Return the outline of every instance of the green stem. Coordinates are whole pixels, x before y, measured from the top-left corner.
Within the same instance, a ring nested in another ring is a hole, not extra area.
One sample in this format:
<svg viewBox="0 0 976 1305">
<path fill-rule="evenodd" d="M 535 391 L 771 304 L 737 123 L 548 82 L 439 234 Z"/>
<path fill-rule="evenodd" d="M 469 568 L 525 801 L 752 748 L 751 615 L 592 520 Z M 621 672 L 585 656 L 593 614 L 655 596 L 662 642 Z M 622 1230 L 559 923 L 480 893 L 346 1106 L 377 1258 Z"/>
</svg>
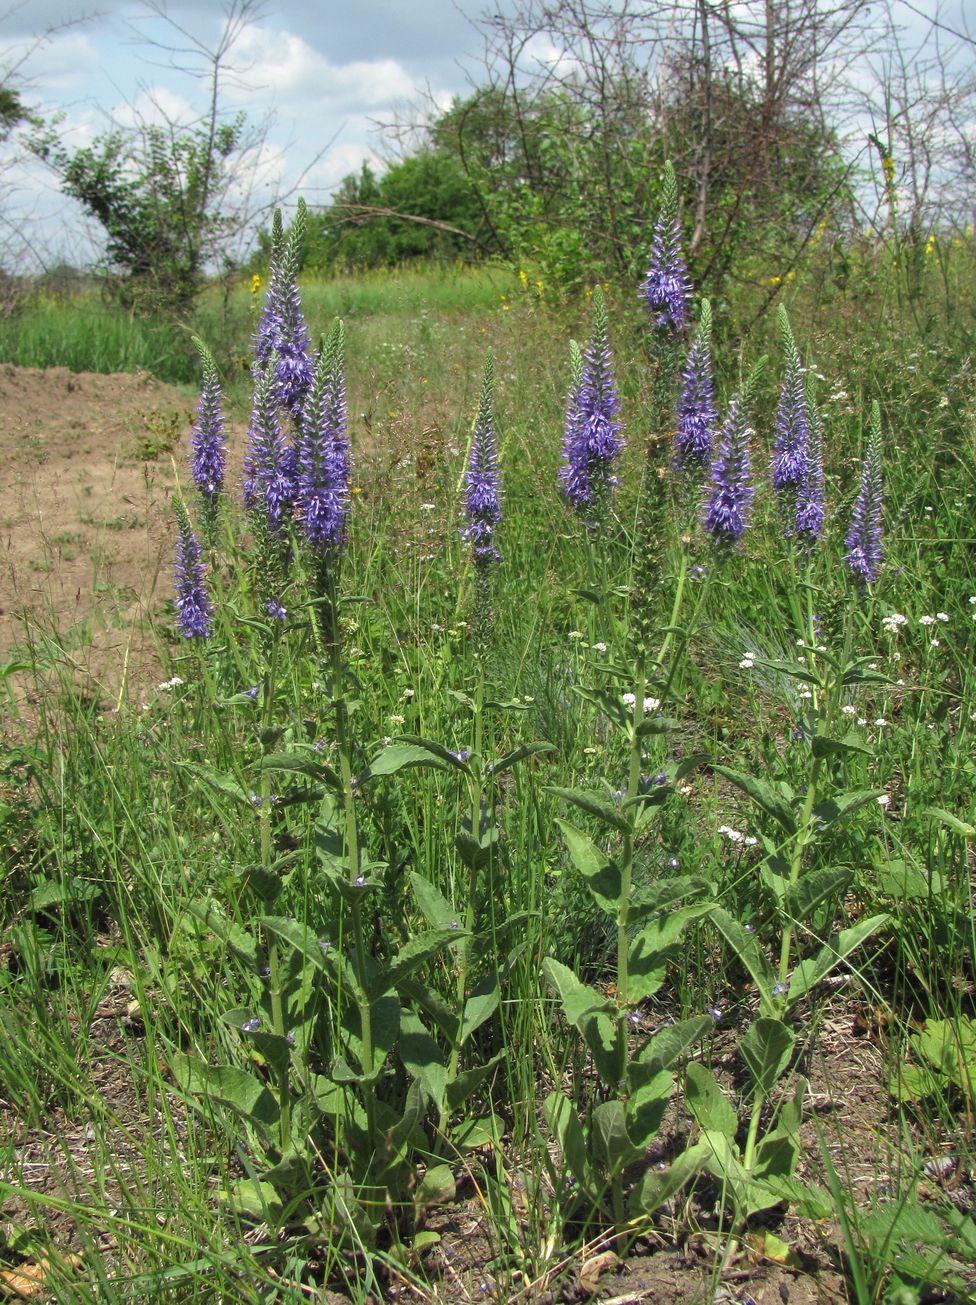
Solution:
<svg viewBox="0 0 976 1305">
<path fill-rule="evenodd" d="M 469 960 L 470 937 L 475 923 L 475 906 L 476 870 L 473 864 L 468 867 L 464 924 L 465 936 L 460 942 L 456 982 L 456 995 L 457 1029 L 451 1049 L 446 1082 L 451 1085 L 457 1078 L 460 1056 L 460 1043 L 466 997 L 466 989 Z M 481 829 L 483 730 L 483 715 L 485 688 L 484 659 L 479 655 L 477 659 L 477 678 L 475 690 L 473 730 L 472 771 L 469 783 L 471 834 L 475 844 L 480 843 Z M 444 1134 L 448 1121 L 449 1111 L 446 1101 L 440 1112 L 439 1131 Z"/>
<path fill-rule="evenodd" d="M 679 570 L 668 630 L 656 659 L 655 665 L 659 667 L 663 666 L 666 655 L 670 646 L 680 613 L 688 569 L 689 548 L 682 543 L 680 553 Z"/>
</svg>

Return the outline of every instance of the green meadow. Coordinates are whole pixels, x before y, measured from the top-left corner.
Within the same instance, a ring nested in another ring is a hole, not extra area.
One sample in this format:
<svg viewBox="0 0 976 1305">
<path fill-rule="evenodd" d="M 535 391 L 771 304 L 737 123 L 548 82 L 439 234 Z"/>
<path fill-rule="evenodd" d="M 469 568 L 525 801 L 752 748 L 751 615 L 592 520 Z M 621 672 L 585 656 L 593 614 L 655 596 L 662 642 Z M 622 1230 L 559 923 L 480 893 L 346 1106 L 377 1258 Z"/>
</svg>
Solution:
<svg viewBox="0 0 976 1305">
<path fill-rule="evenodd" d="M 290 525 L 272 560 L 233 483 L 206 538 L 184 448 L 177 453 L 183 499 L 201 539 L 214 618 L 210 639 L 181 639 L 170 602 L 151 618 L 163 673 L 104 712 L 65 669 L 57 628 L 31 629 L 2 656 L 7 709 L 0 763 L 4 890 L 0 910 L 0 1188 L 3 1273 L 39 1277 L 42 1300 L 86 1301 L 847 1300 L 860 1305 L 972 1299 L 976 1286 L 976 1036 L 973 875 L 976 832 L 976 410 L 972 372 L 976 242 L 947 236 L 909 270 L 882 240 L 807 251 L 786 283 L 760 273 L 711 299 L 719 419 L 764 354 L 749 419 L 755 499 L 740 544 L 719 549 L 701 527 L 703 494 L 672 468 L 673 392 L 661 393 L 647 318 L 632 284 L 604 287 L 625 446 L 610 510 L 588 531 L 559 491 L 571 340 L 588 341 L 594 296 L 561 295 L 530 267 L 411 268 L 298 283 L 314 342 L 343 320 L 352 477 L 346 543 L 323 571 Z M 105 306 L 94 292 L 30 298 L 0 326 L 0 361 L 27 367 L 146 371 L 185 387 L 199 384 L 195 334 L 213 351 L 238 447 L 251 409 L 248 362 L 263 297 L 245 278 L 206 291 L 191 322 L 146 321 Z M 778 306 L 784 306 L 823 421 L 826 516 L 822 539 L 808 551 L 789 535 L 768 468 L 783 372 Z M 496 565 L 478 567 L 463 536 L 465 471 L 489 347 L 502 490 Z M 883 480 L 882 566 L 865 587 L 843 561 L 875 403 Z M 276 566 L 285 619 L 267 618 L 268 574 Z"/>
</svg>

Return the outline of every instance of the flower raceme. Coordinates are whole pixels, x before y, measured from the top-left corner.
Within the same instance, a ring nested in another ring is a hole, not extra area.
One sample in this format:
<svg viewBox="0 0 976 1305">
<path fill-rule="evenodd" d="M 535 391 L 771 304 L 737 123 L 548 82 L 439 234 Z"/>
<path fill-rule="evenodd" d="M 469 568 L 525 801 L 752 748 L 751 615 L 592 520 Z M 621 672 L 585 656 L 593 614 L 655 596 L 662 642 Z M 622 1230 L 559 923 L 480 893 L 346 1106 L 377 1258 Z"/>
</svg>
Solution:
<svg viewBox="0 0 976 1305">
<path fill-rule="evenodd" d="M 668 161 L 665 167 L 661 206 L 652 240 L 651 262 L 640 291 L 641 297 L 653 316 L 656 328 L 677 334 L 684 330 L 688 323 L 691 292 L 692 288 L 680 247 L 680 228 L 678 220 L 677 185 L 672 165 Z"/>
<path fill-rule="evenodd" d="M 875 583 L 882 557 L 882 480 L 880 408 L 877 401 L 873 401 L 869 433 L 859 489 L 845 543 L 846 550 L 844 562 L 864 585 Z"/>
<path fill-rule="evenodd" d="M 280 532 L 291 514 L 294 492 L 293 459 L 282 432 L 276 390 L 276 356 L 272 353 L 266 366 L 255 365 L 255 384 L 251 418 L 248 431 L 248 445 L 244 459 L 244 503 L 246 508 L 258 513 L 272 533 Z"/>
<path fill-rule="evenodd" d="M 298 420 L 311 383 L 313 370 L 308 331 L 302 311 L 297 282 L 300 253 L 306 225 L 306 209 L 303 201 L 299 201 L 297 216 L 286 237 L 282 231 L 280 211 L 275 213 L 272 240 L 272 260 L 267 298 L 259 320 L 255 343 L 256 361 L 265 368 L 273 357 L 277 401 Z"/>
<path fill-rule="evenodd" d="M 806 392 L 800 356 L 794 340 L 785 309 L 780 305 L 777 316 L 783 342 L 784 364 L 784 376 L 777 413 L 773 452 L 772 483 L 779 493 L 796 493 L 806 478 L 810 433 Z"/>
<path fill-rule="evenodd" d="M 578 381 L 574 378 L 569 401 L 563 443 L 563 462 L 560 477 L 564 492 L 571 505 L 583 515 L 590 514 L 604 502 L 618 482 L 612 472 L 613 464 L 623 448 L 617 391 L 613 377 L 605 300 L 598 286 L 594 293 L 594 322 L 592 336 L 582 358 Z"/>
<path fill-rule="evenodd" d="M 205 568 L 202 561 L 200 544 L 193 530 L 185 507 L 180 499 L 174 498 L 178 530 L 176 548 L 175 580 L 177 627 L 186 639 L 209 638 L 212 631 L 212 607 L 205 587 Z"/>
<path fill-rule="evenodd" d="M 314 551 L 327 552 L 340 546 L 344 539 L 349 500 L 350 458 L 344 376 L 344 333 L 342 321 L 336 321 L 320 353 L 300 423 L 296 449 L 296 506 L 301 532 Z"/>
<path fill-rule="evenodd" d="M 192 464 L 192 477 L 201 496 L 211 511 L 215 511 L 224 483 L 226 462 L 221 389 L 218 373 L 212 355 L 202 341 L 194 337 L 194 342 L 201 356 L 203 367 L 203 379 L 196 420 L 191 430 Z"/>
<path fill-rule="evenodd" d="M 676 463 L 679 470 L 691 472 L 700 471 L 708 466 L 711 459 L 713 434 L 717 420 L 710 341 L 711 337 L 711 307 L 706 299 L 702 302 L 699 326 L 683 372 L 677 410 Z"/>
<path fill-rule="evenodd" d="M 493 413 L 493 355 L 489 348 L 485 363 L 482 386 L 465 477 L 465 511 L 467 522 L 462 537 L 471 544 L 476 564 L 483 565 L 500 559 L 494 540 L 494 530 L 501 518 L 498 455 Z"/>
<path fill-rule="evenodd" d="M 720 434 L 719 446 L 711 467 L 711 493 L 704 510 L 703 521 L 705 528 L 719 545 L 731 545 L 737 543 L 747 527 L 749 510 L 754 496 L 754 487 L 751 481 L 751 461 L 750 438 L 753 433 L 748 424 L 749 413 L 757 384 L 768 360 L 764 357 L 757 363 L 743 388 L 732 397 Z"/>
</svg>

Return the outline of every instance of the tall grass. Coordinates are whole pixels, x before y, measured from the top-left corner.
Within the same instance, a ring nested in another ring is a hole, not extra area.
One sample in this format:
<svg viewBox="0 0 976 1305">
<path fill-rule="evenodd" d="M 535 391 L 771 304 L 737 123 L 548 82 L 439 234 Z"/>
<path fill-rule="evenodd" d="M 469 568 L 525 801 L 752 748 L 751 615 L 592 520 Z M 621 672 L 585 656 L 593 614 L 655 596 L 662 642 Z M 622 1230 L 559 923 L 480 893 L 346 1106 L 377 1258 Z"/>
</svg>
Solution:
<svg viewBox="0 0 976 1305">
<path fill-rule="evenodd" d="M 598 1088 L 593 1057 L 541 975 L 545 959 L 568 966 L 612 1004 L 619 937 L 568 849 L 560 790 L 580 789 L 619 812 L 629 752 L 599 701 L 627 687 L 629 601 L 639 562 L 640 475 L 650 390 L 641 324 L 625 288 L 608 296 L 628 440 L 615 514 L 602 544 L 608 587 L 595 614 L 585 536 L 556 489 L 569 337 L 586 338 L 586 304 L 550 307 L 489 271 L 437 277 L 430 271 L 302 286 L 312 333 L 345 317 L 356 474 L 340 611 L 360 831 L 371 862 L 368 935 L 377 967 L 427 931 L 442 907 L 477 921 L 468 995 L 500 1001 L 464 1045 L 464 1066 L 499 1060 L 442 1130 L 415 1135 L 415 1184 L 450 1160 L 465 1222 L 478 1217 L 485 1244 L 468 1269 L 436 1202 L 410 1227 L 414 1186 L 374 1244 L 335 1194 L 357 1144 L 318 1122 L 291 1147 L 258 1145 L 259 1127 L 226 1086 L 186 1065 L 226 1066 L 277 1093 L 276 1046 L 244 1028 L 268 989 L 248 950 L 301 921 L 328 949 L 343 946 L 344 899 L 329 877 L 330 798 L 318 764 L 341 768 L 334 708 L 296 578 L 285 600 L 291 619 L 270 662 L 244 524 L 233 508 L 211 570 L 219 626 L 205 648 L 176 642 L 166 613 L 156 623 L 167 676 L 103 717 L 65 675 L 56 630 L 27 642 L 10 676 L 31 689 L 32 715 L 11 732 L 2 781 L 5 872 L 0 1091 L 13 1118 L 57 1138 L 43 1153 L 58 1179 L 40 1186 L 16 1127 L 6 1128 L 3 1191 L 28 1233 L 7 1245 L 11 1263 L 46 1261 L 56 1299 L 292 1300 L 327 1287 L 357 1301 L 390 1290 L 503 1299 L 578 1281 L 577 1268 L 610 1236 L 608 1218 L 554 1156 L 555 1120 L 541 1102 L 555 1088 L 585 1125 L 613 1093 Z M 752 803 L 714 767 L 752 775 L 801 812 L 811 725 L 797 614 L 810 594 L 822 644 L 839 659 L 847 638 L 867 669 L 833 684 L 846 741 L 824 766 L 838 787 L 887 797 L 820 831 L 815 868 L 842 874 L 843 892 L 816 902 L 794 931 L 796 958 L 809 962 L 830 932 L 884 914 L 884 927 L 790 1016 L 800 1073 L 818 1072 L 818 1032 L 867 1021 L 881 1062 L 856 1087 L 889 1103 L 892 1123 L 883 1138 L 808 1125 L 799 1182 L 784 1190 L 809 1230 L 838 1224 L 833 1253 L 856 1300 L 915 1299 L 949 1281 L 972 1284 L 976 1237 L 934 1161 L 967 1178 L 973 1155 L 973 803 L 976 672 L 973 404 L 965 333 L 939 313 L 941 281 L 913 307 L 875 270 L 861 297 L 838 288 L 828 314 L 822 285 L 789 287 L 791 320 L 803 358 L 823 373 L 829 507 L 827 534 L 801 581 L 764 473 L 744 551 L 721 565 L 688 515 L 663 515 L 658 589 L 647 597 L 663 642 L 684 547 L 694 565 L 662 697 L 676 729 L 647 739 L 648 773 L 702 756 L 633 848 L 634 898 L 683 875 L 767 947 L 784 844 L 768 804 Z M 712 1013 L 718 1027 L 692 1058 L 712 1071 L 737 1124 L 730 1147 L 788 1098 L 754 1105 L 734 1045 L 757 1014 L 755 972 L 705 915 L 692 919 L 662 964 L 662 985 L 634 1006 L 635 1039 Z M 490 651 L 473 641 L 471 571 L 456 506 L 485 345 L 493 343 L 505 494 Z M 498 831 L 473 879 L 462 855 L 473 818 L 465 775 L 445 765 L 369 774 L 396 735 L 420 736 L 456 753 L 471 748 L 472 710 L 485 678 L 483 754 L 496 763 L 523 744 L 549 744 L 486 785 L 481 820 Z M 880 398 L 885 427 L 886 564 L 875 590 L 856 598 L 843 572 L 843 547 L 870 398 Z M 620 1251 L 695 1237 L 712 1250 L 713 1291 L 743 1226 L 716 1166 L 657 1216 L 642 1214 L 614 1243 Z M 334 989 L 294 961 L 295 1103 L 326 1093 L 337 1047 L 362 1044 Z M 226 304 L 207 298 L 195 324 L 224 360 L 245 357 L 257 311 L 246 286 Z M 418 976 L 438 1000 L 400 998 L 442 1047 L 458 980 L 457 951 L 434 950 Z M 648 1158 L 655 1172 L 686 1148 L 691 1079 L 678 1061 L 676 1101 Z M 717 347 L 723 402 L 775 328 L 760 317 L 753 336 Z M 747 1227 L 753 1245 L 782 1260 L 794 1233 L 772 1212 Z M 85 318 L 69 305 L 62 326 L 77 355 L 37 354 L 29 365 L 75 365 Z M 758 446 L 767 451 L 777 386 L 772 378 L 757 404 Z M 402 1107 L 410 1074 L 386 1068 L 383 1105 Z M 277 750 L 304 765 L 272 772 L 277 801 L 270 804 L 267 760 Z M 276 1205 L 288 1164 L 298 1173 L 291 1210 Z M 115 359 L 154 345 L 133 326 Z M 613 851 L 599 824 L 575 812 L 589 839 Z M 871 1190 L 845 1176 L 872 1155 Z M 741 325 L 751 306 L 731 300 L 724 310 Z"/>
</svg>

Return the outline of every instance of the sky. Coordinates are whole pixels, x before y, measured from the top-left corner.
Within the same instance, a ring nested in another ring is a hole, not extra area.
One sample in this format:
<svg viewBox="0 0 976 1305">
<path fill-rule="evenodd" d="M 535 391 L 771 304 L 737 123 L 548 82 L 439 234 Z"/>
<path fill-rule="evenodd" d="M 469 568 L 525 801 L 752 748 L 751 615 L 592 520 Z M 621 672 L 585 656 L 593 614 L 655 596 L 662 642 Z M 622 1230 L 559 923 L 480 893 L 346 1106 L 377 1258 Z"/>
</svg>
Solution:
<svg viewBox="0 0 976 1305">
<path fill-rule="evenodd" d="M 476 0 L 271 0 L 250 6 L 229 61 L 221 98 L 226 115 L 240 111 L 265 135 L 258 166 L 258 199 L 299 190 L 309 203 L 325 203 L 342 178 L 370 158 L 380 167 L 390 148 L 376 127 L 396 115 L 416 114 L 422 103 L 443 107 L 475 85 L 482 38 L 474 23 L 484 7 Z M 189 58 L 172 52 L 193 48 L 181 32 L 150 14 L 141 0 L 94 0 L 86 7 L 75 0 L 0 0 L 0 79 L 21 87 L 24 101 L 46 118 L 61 113 L 59 136 L 68 147 L 84 147 L 114 124 L 166 117 L 191 122 L 204 103 L 204 83 L 185 71 L 186 63 L 201 65 L 199 53 Z M 15 218 L 39 262 L 87 261 L 98 240 L 77 204 L 59 194 L 57 178 L 39 161 L 4 166 L 0 159 L 0 217 Z M 203 49 L 216 46 L 227 17 L 222 0 L 168 1 L 167 12 Z"/>
<path fill-rule="evenodd" d="M 243 0 L 246 9 L 221 97 L 226 115 L 242 111 L 264 136 L 256 171 L 259 202 L 283 194 L 285 210 L 300 192 L 310 204 L 325 203 L 343 177 L 369 159 L 379 167 L 389 151 L 376 124 L 416 112 L 421 104 L 444 107 L 478 83 L 483 39 L 476 23 L 486 10 L 511 12 L 518 0 Z M 205 104 L 204 83 L 186 71 L 187 62 L 200 64 L 199 49 L 217 44 L 228 14 L 225 0 L 153 0 L 154 8 L 166 8 L 171 25 L 152 15 L 146 0 L 0 0 L 0 79 L 21 88 L 25 102 L 47 119 L 61 113 L 59 133 L 67 147 L 84 147 L 116 123 L 124 126 L 165 116 L 178 122 L 191 122 Z M 98 249 L 98 233 L 74 202 L 59 194 L 57 178 L 42 163 L 5 160 L 0 150 L 0 264 L 30 271 L 62 259 L 79 265 L 91 260 Z M 907 28 L 925 26 L 918 14 L 940 14 L 948 25 L 961 27 L 976 14 L 976 0 L 892 0 Z M 538 39 L 531 52 L 543 62 L 561 53 Z M 197 43 L 196 57 L 174 54 Z"/>
</svg>

